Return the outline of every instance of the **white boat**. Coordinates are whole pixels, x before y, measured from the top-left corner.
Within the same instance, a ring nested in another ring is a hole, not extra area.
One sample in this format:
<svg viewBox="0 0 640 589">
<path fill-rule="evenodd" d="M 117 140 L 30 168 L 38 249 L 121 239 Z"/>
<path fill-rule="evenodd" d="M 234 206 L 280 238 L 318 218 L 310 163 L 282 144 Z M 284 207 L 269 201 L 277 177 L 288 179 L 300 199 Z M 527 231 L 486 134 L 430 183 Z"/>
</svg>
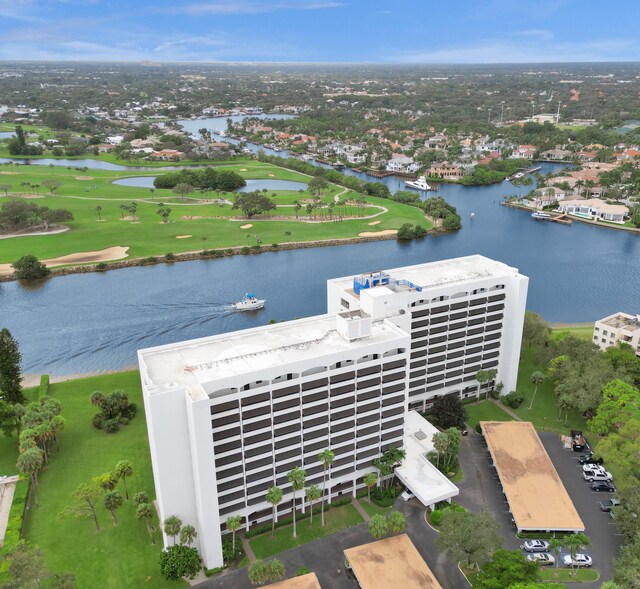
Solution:
<svg viewBox="0 0 640 589">
<path fill-rule="evenodd" d="M 551 218 L 551 215 L 546 213 L 540 212 L 535 212 L 530 216 L 534 219 L 542 220 Z"/>
<path fill-rule="evenodd" d="M 404 181 L 405 186 L 424 191 L 428 191 L 432 190 L 430 186 L 427 182 L 425 176 L 420 176 L 417 180 L 413 181 Z"/>
<path fill-rule="evenodd" d="M 240 311 L 257 310 L 263 308 L 266 302 L 266 300 L 257 299 L 256 295 L 251 293 L 246 293 L 244 299 L 238 302 L 233 305 L 236 310 Z"/>
</svg>

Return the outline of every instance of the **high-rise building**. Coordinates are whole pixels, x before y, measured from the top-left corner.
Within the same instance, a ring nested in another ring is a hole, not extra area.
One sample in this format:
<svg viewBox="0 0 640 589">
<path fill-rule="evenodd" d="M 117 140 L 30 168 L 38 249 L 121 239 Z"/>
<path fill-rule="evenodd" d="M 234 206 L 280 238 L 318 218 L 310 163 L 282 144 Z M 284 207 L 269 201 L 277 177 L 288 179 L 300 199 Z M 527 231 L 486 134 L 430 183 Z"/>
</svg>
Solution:
<svg viewBox="0 0 640 589">
<path fill-rule="evenodd" d="M 361 489 L 363 475 L 373 470 L 372 461 L 392 446 L 402 446 L 406 413 L 409 408 L 424 409 L 433 397 L 444 394 L 476 395 L 478 370 L 495 368 L 507 391 L 515 386 L 528 280 L 511 267 L 477 256 L 328 281 L 329 314 L 143 350 L 138 353 L 157 499 L 161 520 L 175 514 L 198 529 L 197 543 L 207 567 L 222 566 L 221 534 L 228 516 L 241 515 L 246 528 L 272 518 L 272 506 L 264 497 L 271 486 L 281 487 L 285 497 L 276 509 L 276 517 L 290 514 L 294 495 L 286 473 L 298 465 L 306 471 L 306 485 L 326 483 L 326 500 Z M 317 454 L 330 447 L 336 458 L 326 474 Z M 300 491 L 296 501 L 297 509 L 308 509 Z M 412 480 L 408 472 L 402 480 Z"/>
</svg>

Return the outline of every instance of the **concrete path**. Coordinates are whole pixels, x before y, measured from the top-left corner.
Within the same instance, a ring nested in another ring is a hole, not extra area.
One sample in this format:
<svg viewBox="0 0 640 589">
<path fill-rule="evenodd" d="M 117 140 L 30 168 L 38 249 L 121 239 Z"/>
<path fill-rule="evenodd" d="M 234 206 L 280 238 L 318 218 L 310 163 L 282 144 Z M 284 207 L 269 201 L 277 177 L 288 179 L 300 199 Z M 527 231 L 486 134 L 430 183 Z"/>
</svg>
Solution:
<svg viewBox="0 0 640 589">
<path fill-rule="evenodd" d="M 509 415 L 515 420 L 518 421 L 523 421 L 523 419 L 514 412 L 507 406 L 495 399 L 488 399 Z"/>
<path fill-rule="evenodd" d="M 0 547 L 2 546 L 7 526 L 14 494 L 16 483 L 18 480 L 18 476 L 12 476 L 8 477 L 3 477 L 0 481 Z"/>
<path fill-rule="evenodd" d="M 243 532 L 240 537 L 244 551 L 248 558 L 250 562 L 255 562 L 256 558 L 255 554 L 252 549 L 247 538 Z"/>
<path fill-rule="evenodd" d="M 364 519 L 365 523 L 369 523 L 370 518 L 369 514 L 366 512 L 357 498 L 354 498 L 352 503 L 358 512 L 362 517 Z"/>
</svg>

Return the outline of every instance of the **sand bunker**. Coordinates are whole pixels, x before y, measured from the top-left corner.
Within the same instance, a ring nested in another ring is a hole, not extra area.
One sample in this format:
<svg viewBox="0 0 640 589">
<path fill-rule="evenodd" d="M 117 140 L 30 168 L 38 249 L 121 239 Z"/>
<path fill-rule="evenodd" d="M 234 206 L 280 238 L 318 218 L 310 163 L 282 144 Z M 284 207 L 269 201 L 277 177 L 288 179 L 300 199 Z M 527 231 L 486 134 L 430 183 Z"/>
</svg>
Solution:
<svg viewBox="0 0 640 589">
<path fill-rule="evenodd" d="M 178 235 L 177 234 L 176 239 L 183 239 L 190 238 L 193 236 L 191 235 Z"/>
<path fill-rule="evenodd" d="M 36 194 L 22 193 L 21 193 L 13 195 L 20 198 L 27 199 L 36 199 L 43 198 L 46 196 L 43 194 Z"/>
<path fill-rule="evenodd" d="M 388 235 L 393 235 L 397 234 L 398 230 L 382 230 L 384 231 L 372 232 L 363 232 L 359 233 L 359 237 L 374 237 Z"/>
<path fill-rule="evenodd" d="M 240 225 L 240 229 L 248 229 L 254 226 L 251 224 L 246 224 L 241 226 Z"/>
<path fill-rule="evenodd" d="M 269 173 L 268 175 L 269 177 L 273 177 L 276 175 L 272 173 Z"/>
<path fill-rule="evenodd" d="M 45 265 L 49 267 L 63 265 L 73 264 L 94 263 L 118 260 L 127 257 L 129 247 L 119 246 L 115 246 L 101 250 L 85 252 L 80 252 L 51 259 L 42 260 Z M 13 274 L 13 269 L 11 264 L 0 264 L 0 275 Z"/>
<path fill-rule="evenodd" d="M 92 180 L 95 178 L 91 176 L 76 176 L 75 179 L 77 180 L 81 180 L 83 181 L 88 180 Z"/>
<path fill-rule="evenodd" d="M 379 224 L 382 222 L 379 220 L 378 221 L 374 221 L 367 224 L 370 226 L 374 226 Z"/>
<path fill-rule="evenodd" d="M 18 172 L 6 171 L 0 171 L 0 175 L 11 175 L 18 174 Z"/>
<path fill-rule="evenodd" d="M 240 167 L 239 171 L 245 172 L 249 170 L 245 168 L 241 168 Z"/>
</svg>

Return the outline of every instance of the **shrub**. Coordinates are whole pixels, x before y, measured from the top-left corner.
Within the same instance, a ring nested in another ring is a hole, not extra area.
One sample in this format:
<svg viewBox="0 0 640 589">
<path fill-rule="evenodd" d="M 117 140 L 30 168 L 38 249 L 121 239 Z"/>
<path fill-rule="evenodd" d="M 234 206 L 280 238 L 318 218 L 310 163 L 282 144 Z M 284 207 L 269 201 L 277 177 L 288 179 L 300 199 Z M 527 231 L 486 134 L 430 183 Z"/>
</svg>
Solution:
<svg viewBox="0 0 640 589">
<path fill-rule="evenodd" d="M 99 262 L 95 267 L 96 271 L 103 272 L 107 270 L 108 266 L 109 265 L 105 262 Z"/>
<path fill-rule="evenodd" d="M 240 253 L 243 255 L 249 255 L 251 251 L 249 247 L 247 246 L 245 246 L 241 248 Z"/>
<path fill-rule="evenodd" d="M 166 253 L 164 256 L 165 261 L 169 263 L 174 262 L 175 260 L 175 255 L 172 253 Z"/>
<path fill-rule="evenodd" d="M 512 391 L 506 395 L 501 399 L 502 403 L 512 408 L 517 408 L 524 402 L 525 396 L 524 392 L 518 391 Z"/>
<path fill-rule="evenodd" d="M 296 573 L 296 576 L 302 576 L 310 573 L 311 572 L 308 568 L 304 567 L 302 567 L 298 569 Z"/>
<path fill-rule="evenodd" d="M 12 264 L 15 276 L 18 280 L 35 280 L 45 278 L 50 274 L 50 270 L 34 256 L 30 255 L 27 255 L 22 257 Z"/>
<path fill-rule="evenodd" d="M 209 569 L 205 569 L 204 572 L 206 577 L 210 577 L 220 573 L 221 572 L 226 568 L 224 567 L 216 567 L 218 568 Z"/>
<path fill-rule="evenodd" d="M 120 423 L 118 419 L 108 419 L 101 422 L 101 429 L 109 433 L 116 433 L 119 429 Z"/>
<path fill-rule="evenodd" d="M 4 540 L 2 547 L 2 551 L 5 555 L 9 554 L 15 550 L 20 542 L 20 537 L 27 500 L 29 492 L 29 483 L 28 479 L 20 478 L 15 486 L 13 499 L 10 510 Z"/>
<path fill-rule="evenodd" d="M 115 391 L 106 396 L 99 392 L 94 392 L 91 396 L 91 402 L 99 408 L 100 412 L 92 418 L 92 423 L 97 429 L 101 429 L 109 433 L 114 433 L 118 431 L 120 425 L 126 425 L 137 415 L 137 406 L 133 403 L 129 403 L 128 394 L 122 391 Z"/>
<path fill-rule="evenodd" d="M 260 244 L 256 244 L 251 247 L 251 249 L 254 253 L 258 253 L 260 252 L 262 247 Z"/>
<path fill-rule="evenodd" d="M 222 544 L 223 560 L 226 565 L 233 563 L 241 559 L 244 555 L 244 551 L 242 547 L 242 541 L 236 536 L 235 551 L 233 549 L 232 535 L 225 535 L 222 539 Z"/>
<path fill-rule="evenodd" d="M 234 254 L 234 250 L 232 249 L 227 249 L 224 251 L 225 255 L 229 256 L 233 256 Z"/>
<path fill-rule="evenodd" d="M 272 242 L 271 247 L 275 249 L 279 248 L 279 244 L 277 243 L 273 243 Z"/>
<path fill-rule="evenodd" d="M 444 512 L 440 509 L 436 509 L 432 511 L 431 512 L 429 516 L 429 520 L 432 525 L 436 526 L 440 525 L 442 519 L 443 513 Z"/>
<path fill-rule="evenodd" d="M 152 256 L 151 256 L 144 259 L 144 265 L 152 265 L 157 263 L 158 259 Z"/>
<path fill-rule="evenodd" d="M 160 564 L 161 574 L 164 579 L 171 580 L 178 580 L 183 577 L 187 577 L 193 579 L 200 570 L 201 560 L 197 549 L 183 545 L 174 545 L 160 553 Z"/>
<path fill-rule="evenodd" d="M 41 377 L 38 393 L 38 398 L 42 398 L 48 395 L 49 389 L 50 378 L 48 374 L 43 374 Z"/>
<path fill-rule="evenodd" d="M 397 240 L 412 240 L 414 237 L 414 226 L 409 223 L 405 223 L 399 228 L 397 235 Z"/>
<path fill-rule="evenodd" d="M 423 227 L 419 225 L 416 225 L 413 230 L 414 236 L 415 238 L 419 238 L 423 237 L 427 234 L 427 230 Z"/>
<path fill-rule="evenodd" d="M 371 498 L 372 502 L 381 507 L 388 507 L 393 505 L 398 495 L 398 491 L 395 487 L 391 487 L 388 489 L 384 489 L 384 490 L 379 487 L 375 487 L 371 492 Z"/>
</svg>

